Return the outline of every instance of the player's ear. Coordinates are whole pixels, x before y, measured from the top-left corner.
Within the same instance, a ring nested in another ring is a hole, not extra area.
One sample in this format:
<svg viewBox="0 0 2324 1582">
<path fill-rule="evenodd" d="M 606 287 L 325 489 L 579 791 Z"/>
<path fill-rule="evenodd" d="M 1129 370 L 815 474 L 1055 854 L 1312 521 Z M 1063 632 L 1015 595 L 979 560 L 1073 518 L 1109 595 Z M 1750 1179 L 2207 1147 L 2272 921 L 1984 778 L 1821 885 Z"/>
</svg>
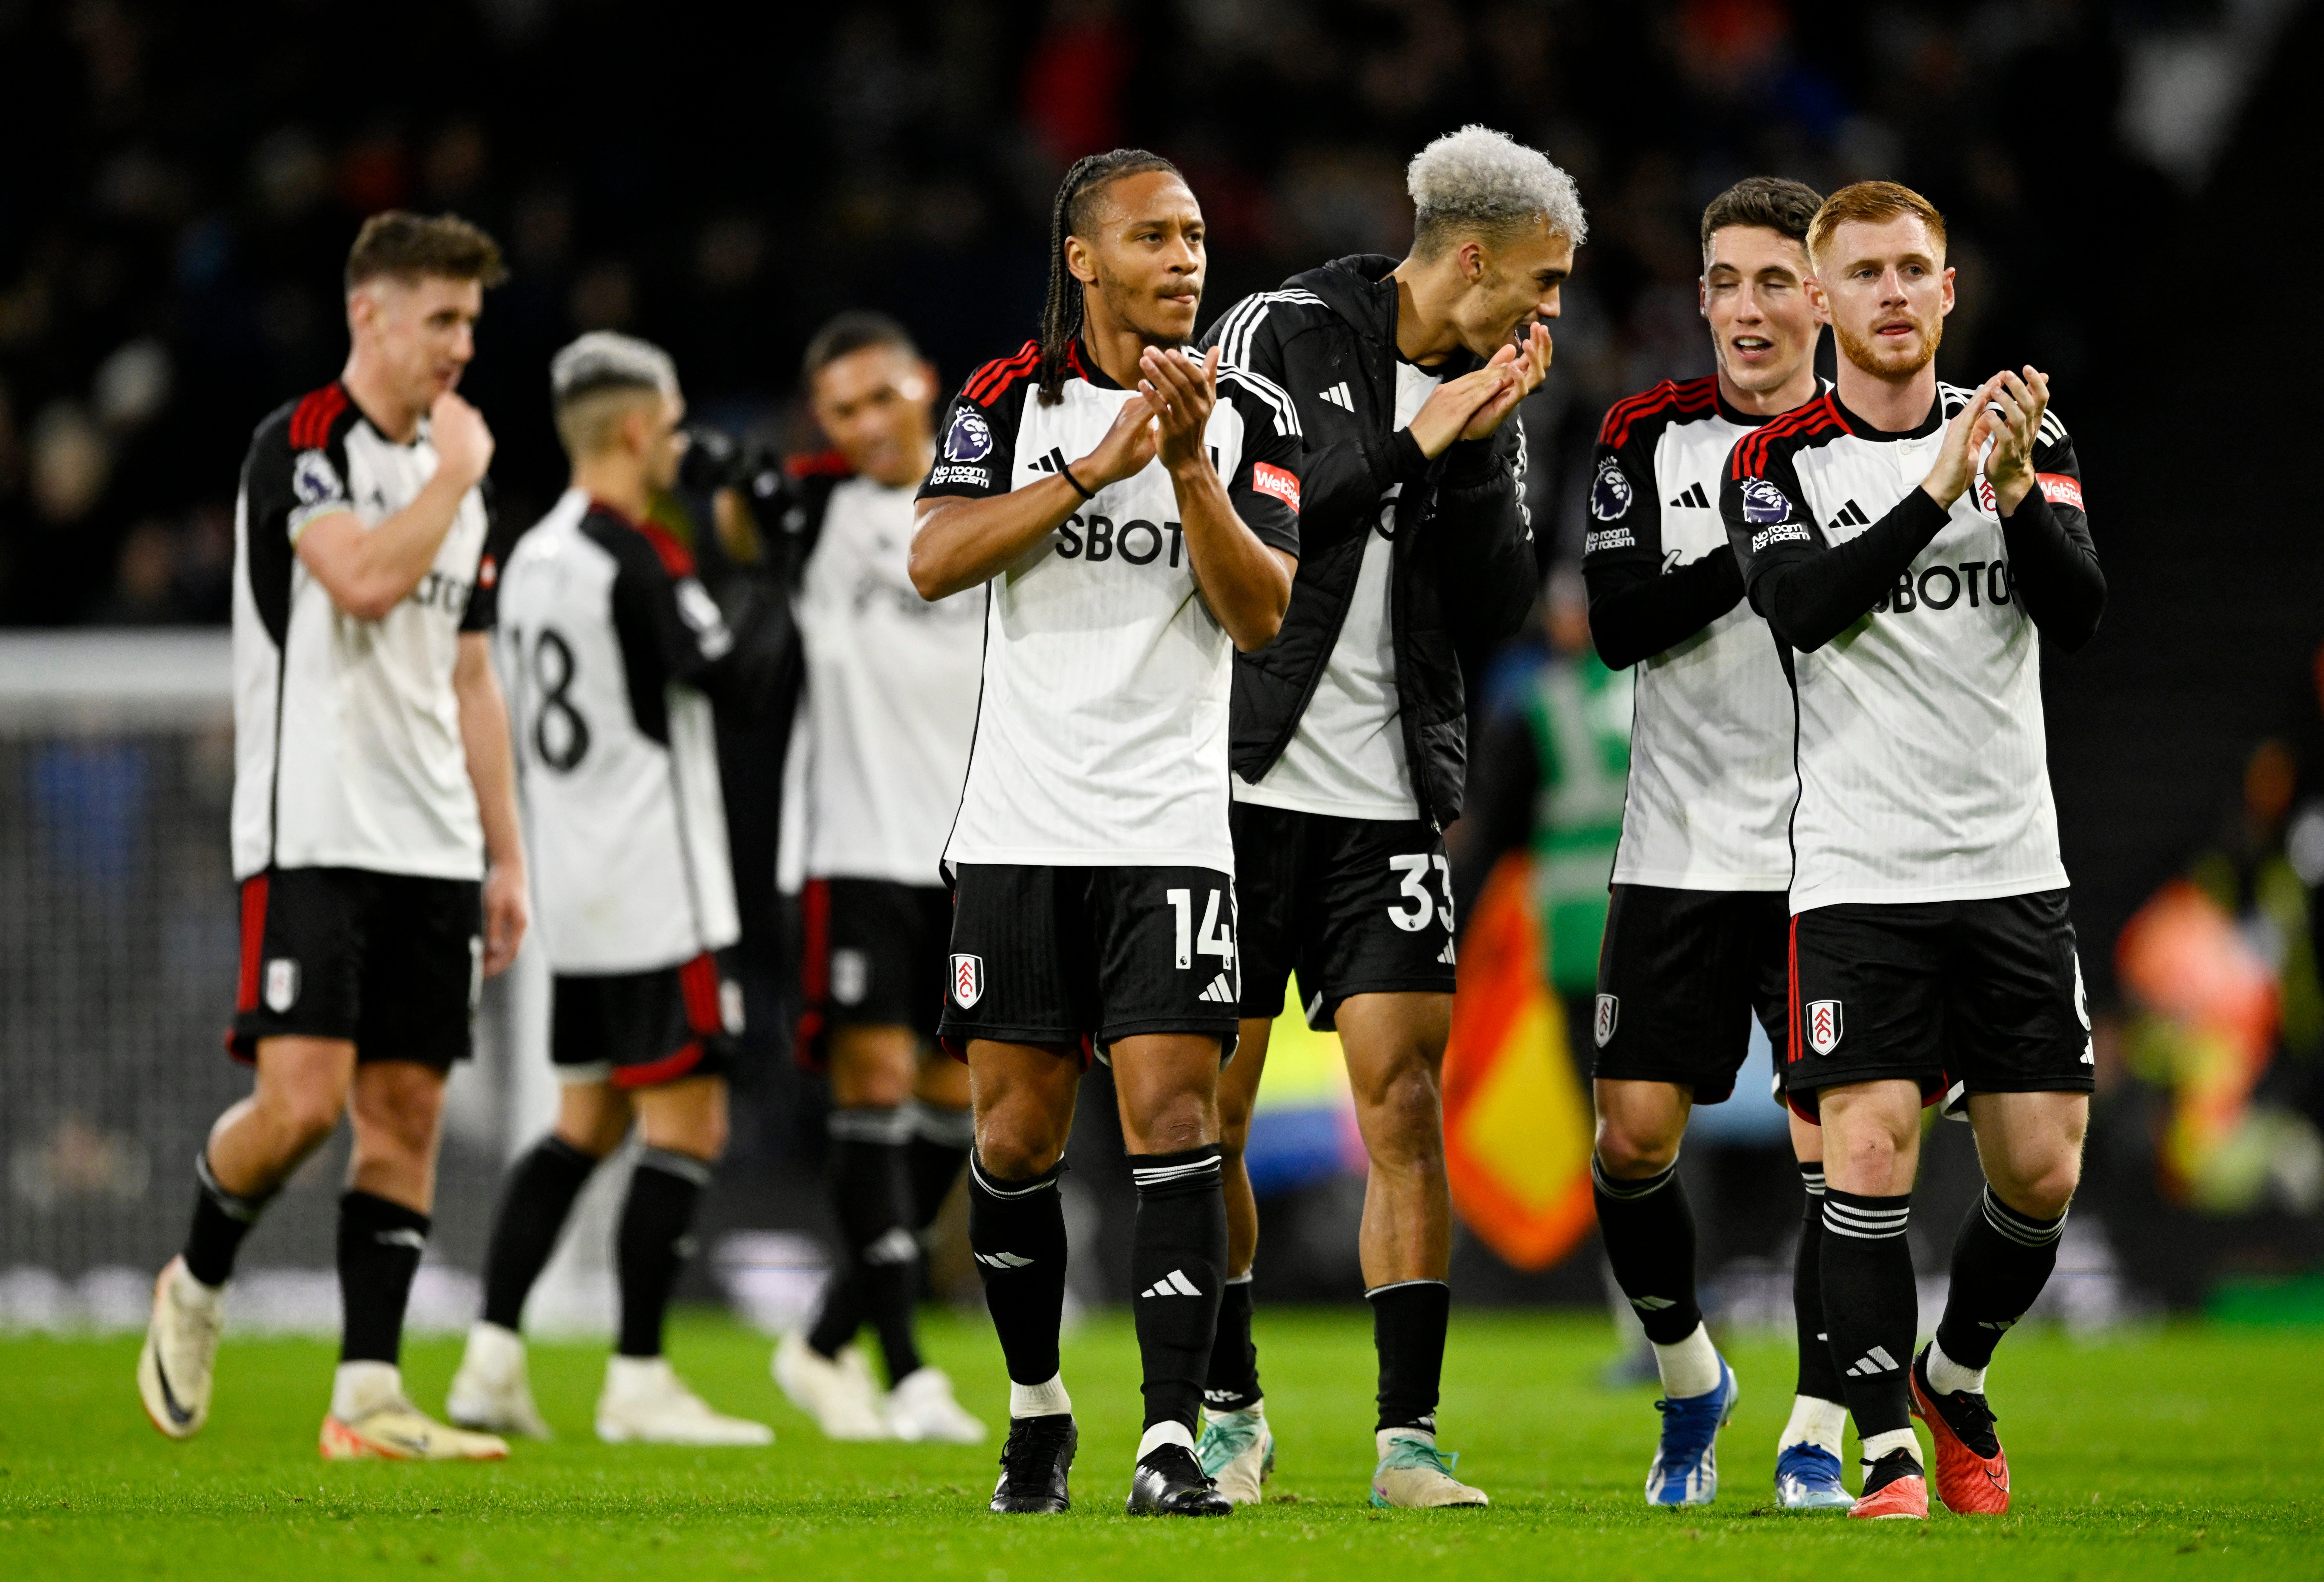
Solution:
<svg viewBox="0 0 2324 1582">
<path fill-rule="evenodd" d="M 1064 256 L 1068 273 L 1075 279 L 1084 283 L 1093 282 L 1098 278 L 1093 250 L 1085 240 L 1077 235 L 1068 235 L 1064 243 Z"/>
</svg>

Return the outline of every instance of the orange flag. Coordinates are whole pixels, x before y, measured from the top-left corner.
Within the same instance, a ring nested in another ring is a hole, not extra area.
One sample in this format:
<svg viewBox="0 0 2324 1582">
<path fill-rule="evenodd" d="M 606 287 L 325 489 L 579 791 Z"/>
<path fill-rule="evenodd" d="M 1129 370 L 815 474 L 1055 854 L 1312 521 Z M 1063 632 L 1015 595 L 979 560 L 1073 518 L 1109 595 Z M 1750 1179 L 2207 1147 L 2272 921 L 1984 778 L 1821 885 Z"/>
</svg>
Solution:
<svg viewBox="0 0 2324 1582">
<path fill-rule="evenodd" d="M 1452 1031 L 1443 1069 L 1447 1165 L 1454 1207 L 1466 1225 L 1505 1262 L 1527 1271 L 1546 1268 L 1572 1250 L 1594 1222 L 1591 1176 L 1591 1124 L 1588 1104 L 1568 1046 L 1562 1005 L 1544 976 L 1545 951 L 1533 902 L 1530 858 L 1521 851 L 1503 857 L 1486 884 L 1462 941 Z"/>
</svg>

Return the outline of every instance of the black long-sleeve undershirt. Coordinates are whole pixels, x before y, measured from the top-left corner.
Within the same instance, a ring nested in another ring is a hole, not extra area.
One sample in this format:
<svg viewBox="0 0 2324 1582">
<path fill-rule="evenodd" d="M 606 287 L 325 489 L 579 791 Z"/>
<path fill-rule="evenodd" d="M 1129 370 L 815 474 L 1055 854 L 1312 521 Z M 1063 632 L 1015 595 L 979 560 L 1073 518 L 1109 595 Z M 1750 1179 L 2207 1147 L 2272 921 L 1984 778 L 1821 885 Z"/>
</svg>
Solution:
<svg viewBox="0 0 2324 1582">
<path fill-rule="evenodd" d="M 1851 541 L 1827 550 L 1763 565 L 1750 589 L 1753 606 L 1794 651 L 1813 652 L 1871 610 L 1945 524 L 1949 513 L 1923 490 L 1915 486 L 1877 523 Z M 2039 629 L 2064 652 L 2075 652 L 2093 636 L 2105 603 L 2106 586 L 2085 522 L 2053 512 L 2037 486 L 2000 522 L 2009 555 L 2011 584 Z"/>
<path fill-rule="evenodd" d="M 2082 512 L 2053 510 L 2038 484 L 2022 500 L 2014 514 L 2002 519 L 2013 596 L 2021 600 L 2046 642 L 2070 654 L 2085 645 L 2095 634 L 2106 603 L 2107 587 Z"/>
<path fill-rule="evenodd" d="M 1585 567 L 1591 633 L 1598 655 L 1609 668 L 1622 670 L 1659 653 L 1696 634 L 1734 607 L 1745 593 L 1741 574 L 1732 552 L 1722 547 L 1665 574 L 1652 560 L 1626 560 Z"/>
</svg>

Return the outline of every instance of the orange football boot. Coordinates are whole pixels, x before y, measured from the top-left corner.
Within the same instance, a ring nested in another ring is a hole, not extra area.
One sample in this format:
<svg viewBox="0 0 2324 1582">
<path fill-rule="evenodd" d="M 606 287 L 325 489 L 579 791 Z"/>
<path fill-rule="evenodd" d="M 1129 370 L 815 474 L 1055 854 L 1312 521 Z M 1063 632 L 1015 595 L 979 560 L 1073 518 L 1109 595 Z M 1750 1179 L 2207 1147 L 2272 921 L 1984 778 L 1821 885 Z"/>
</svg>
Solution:
<svg viewBox="0 0 2324 1582">
<path fill-rule="evenodd" d="M 1853 1519 L 1880 1520 L 1895 1519 L 1926 1520 L 1929 1513 L 1927 1481 L 1919 1464 L 1911 1452 L 1900 1448 L 1887 1453 L 1868 1470 L 1865 1480 L 1870 1491 L 1856 1501 L 1848 1514 Z"/>
<path fill-rule="evenodd" d="M 1932 1348 L 1923 1347 L 1911 1367 L 1912 1411 L 1928 1424 L 1934 1449 L 1934 1478 L 1938 1497 L 1948 1510 L 1960 1514 L 2002 1514 L 2009 1508 L 2008 1463 L 1997 1439 L 1994 1418 L 1983 1394 L 1959 1391 L 1940 1396 L 1929 1382 L 1926 1370 Z"/>
</svg>

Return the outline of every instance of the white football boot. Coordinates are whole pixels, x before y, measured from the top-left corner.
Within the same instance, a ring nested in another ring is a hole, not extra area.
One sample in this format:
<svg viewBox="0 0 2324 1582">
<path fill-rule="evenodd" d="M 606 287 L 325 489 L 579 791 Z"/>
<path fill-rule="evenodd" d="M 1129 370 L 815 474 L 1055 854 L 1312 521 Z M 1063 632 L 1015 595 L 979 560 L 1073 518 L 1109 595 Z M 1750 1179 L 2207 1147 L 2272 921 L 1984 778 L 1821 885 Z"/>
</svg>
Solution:
<svg viewBox="0 0 2324 1582">
<path fill-rule="evenodd" d="M 144 1409 L 156 1428 L 168 1437 L 183 1440 L 199 1430 L 206 1421 L 212 1393 L 215 1358 L 223 1326 L 223 1288 L 205 1287 L 187 1272 L 182 1256 L 171 1259 L 157 1278 L 147 1334 L 137 1362 L 137 1382 Z"/>
<path fill-rule="evenodd" d="M 322 1424 L 318 1451 L 325 1460 L 496 1460 L 507 1457 L 506 1441 L 494 1435 L 473 1432 L 438 1422 L 419 1411 L 402 1392 L 399 1369 L 386 1363 L 341 1364 L 335 1380 L 331 1410 Z"/>
<path fill-rule="evenodd" d="M 794 1331 L 783 1336 L 770 1361 L 770 1374 L 788 1398 L 816 1421 L 827 1439 L 844 1441 L 876 1440 L 890 1437 L 879 1392 L 859 1348 L 852 1345 L 843 1349 L 836 1359 L 825 1359 L 808 1344 L 803 1332 Z"/>
<path fill-rule="evenodd" d="M 547 1441 L 555 1435 L 537 1409 L 529 1384 L 525 1344 L 521 1335 L 497 1325 L 479 1320 L 470 1328 L 461 1365 L 451 1384 L 445 1413 L 451 1422 L 466 1429 Z"/>
<path fill-rule="evenodd" d="M 885 1399 L 885 1418 L 891 1437 L 901 1441 L 980 1444 L 987 1438 L 987 1426 L 959 1405 L 947 1375 L 933 1366 L 924 1365 L 899 1382 Z"/>
<path fill-rule="evenodd" d="M 1459 1457 L 1439 1451 L 1433 1435 L 1415 1428 L 1378 1430 L 1375 1444 L 1380 1457 L 1372 1478 L 1370 1503 L 1377 1508 L 1416 1508 L 1489 1505 L 1489 1498 L 1481 1490 L 1460 1483 L 1453 1475 Z"/>
<path fill-rule="evenodd" d="M 666 1358 L 634 1358 L 616 1355 L 609 1358 L 604 1388 L 595 1409 L 595 1431 L 602 1441 L 724 1447 L 761 1447 L 774 1443 L 774 1430 L 765 1424 L 718 1413 L 693 1393 L 673 1372 Z"/>
<path fill-rule="evenodd" d="M 1275 1459 L 1275 1443 L 1265 1418 L 1263 1402 L 1256 1402 L 1247 1409 L 1230 1412 L 1206 1412 L 1195 1452 L 1204 1472 L 1214 1481 L 1218 1493 L 1233 1504 L 1255 1504 L 1262 1502 L 1262 1483 L 1271 1473 Z"/>
</svg>

